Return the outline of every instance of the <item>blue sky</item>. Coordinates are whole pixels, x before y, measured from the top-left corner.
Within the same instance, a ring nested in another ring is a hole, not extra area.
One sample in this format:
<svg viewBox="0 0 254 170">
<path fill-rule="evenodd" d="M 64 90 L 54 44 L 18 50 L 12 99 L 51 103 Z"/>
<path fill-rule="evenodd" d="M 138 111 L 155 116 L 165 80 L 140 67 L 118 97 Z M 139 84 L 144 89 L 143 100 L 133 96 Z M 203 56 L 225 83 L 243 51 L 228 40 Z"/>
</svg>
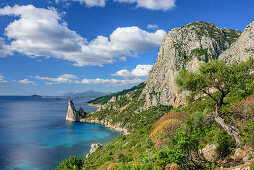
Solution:
<svg viewBox="0 0 254 170">
<path fill-rule="evenodd" d="M 166 33 L 173 28 L 197 21 L 205 21 L 213 23 L 220 27 L 226 27 L 242 31 L 254 18 L 254 0 L 239 1 L 235 0 L 47 0 L 43 1 L 33 0 L 1 0 L 0 5 L 0 95 L 29 95 L 33 94 L 48 95 L 61 95 L 67 92 L 80 92 L 90 90 L 109 92 L 117 91 L 131 87 L 145 80 L 152 66 L 156 59 L 161 41 Z"/>
</svg>

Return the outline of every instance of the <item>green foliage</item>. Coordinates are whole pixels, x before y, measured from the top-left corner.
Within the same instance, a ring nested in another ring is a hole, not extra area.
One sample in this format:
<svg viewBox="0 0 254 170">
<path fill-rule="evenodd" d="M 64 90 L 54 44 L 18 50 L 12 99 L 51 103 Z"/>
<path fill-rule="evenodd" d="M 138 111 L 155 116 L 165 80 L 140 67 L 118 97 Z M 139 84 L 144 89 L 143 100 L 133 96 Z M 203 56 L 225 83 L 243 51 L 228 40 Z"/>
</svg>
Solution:
<svg viewBox="0 0 254 170">
<path fill-rule="evenodd" d="M 69 158 L 61 162 L 60 162 L 59 166 L 55 169 L 58 170 L 68 170 L 72 169 L 75 170 L 82 169 L 83 163 L 83 159 L 81 157 L 77 158 L 76 156 L 70 156 Z"/>
<path fill-rule="evenodd" d="M 200 48 L 199 48 L 192 50 L 190 56 L 198 56 L 199 61 L 203 61 L 208 62 L 209 61 L 208 48 L 204 49 L 202 45 L 201 44 Z M 202 58 L 203 57 L 205 58 Z"/>
<path fill-rule="evenodd" d="M 254 170 L 254 162 L 252 162 L 249 167 L 250 167 L 250 170 Z"/>
<path fill-rule="evenodd" d="M 195 30 L 196 30 L 200 40 L 201 40 L 203 36 L 207 36 L 212 38 L 217 41 L 225 42 L 229 42 L 231 44 L 236 41 L 239 36 L 240 36 L 241 32 L 237 30 L 229 29 L 223 29 L 225 28 L 219 29 L 216 25 L 206 22 L 202 21 L 198 21 L 187 25 L 182 27 L 191 28 Z"/>
<path fill-rule="evenodd" d="M 106 169 L 110 167 L 108 166 L 113 166 L 118 168 L 121 169 L 120 167 L 125 167 L 125 169 L 129 167 L 134 167 L 133 162 L 136 158 L 141 156 L 146 150 L 150 149 L 154 146 L 153 145 L 149 136 L 151 127 L 151 125 L 143 127 L 143 128 L 136 131 L 129 135 L 123 137 L 123 136 L 113 140 L 109 144 L 92 154 L 86 159 L 84 161 L 84 165 L 83 165 L 85 169 L 93 169 L 100 168 L 104 167 Z M 123 163 L 125 164 L 120 164 Z"/>
<path fill-rule="evenodd" d="M 241 132 L 243 135 L 243 140 L 245 144 L 250 145 L 253 149 L 254 147 L 254 120 L 252 119 L 248 121 L 241 130 Z"/>
<path fill-rule="evenodd" d="M 91 101 L 89 101 L 89 103 L 98 104 L 104 104 L 108 102 L 113 96 L 117 97 L 121 95 L 121 96 L 133 91 L 137 90 L 142 89 L 145 87 L 145 83 L 142 83 L 129 89 L 124 90 L 113 94 L 101 97 Z"/>
<path fill-rule="evenodd" d="M 157 148 L 161 146 L 167 142 L 168 142 L 169 138 L 174 136 L 176 131 L 183 123 L 183 122 L 177 119 L 169 119 L 164 121 L 153 130 L 151 134 L 151 137 L 153 141 Z"/>
<path fill-rule="evenodd" d="M 226 65 L 226 63 L 222 61 L 216 60 L 212 61 L 208 63 L 203 63 L 199 68 L 198 72 L 195 73 L 186 71 L 187 70 L 181 70 L 178 75 L 176 81 L 177 85 L 179 86 L 181 90 L 187 90 L 191 92 L 191 96 L 193 97 L 200 94 L 211 94 L 211 97 L 217 100 L 219 100 L 222 94 L 218 95 L 217 93 L 211 93 L 210 90 L 214 88 L 220 92 L 225 91 L 242 93 L 243 96 L 245 96 L 252 93 L 254 89 L 254 85 L 253 83 L 254 79 L 254 75 L 249 73 L 250 69 L 254 67 L 254 60 L 251 59 L 247 62 L 242 62 L 238 63 L 236 62 L 230 65 Z"/>
<path fill-rule="evenodd" d="M 152 149 L 147 152 L 141 157 L 139 157 L 140 162 L 139 163 L 139 167 L 146 165 L 151 165 L 160 169 L 164 169 L 167 164 L 176 163 L 180 169 L 211 169 L 215 168 L 215 164 L 207 161 L 202 157 L 199 153 L 200 148 L 203 147 L 202 143 L 206 136 L 205 130 L 189 121 L 187 124 L 178 129 L 178 131 L 174 137 L 169 138 L 170 140 L 168 146 L 163 148 L 159 150 Z"/>
<path fill-rule="evenodd" d="M 186 112 L 170 112 L 168 113 L 163 116 L 157 121 L 154 123 L 153 128 L 153 129 L 157 128 L 160 124 L 167 120 L 172 119 L 178 119 L 182 121 L 185 121 L 186 120 L 188 115 L 190 115 Z"/>
<path fill-rule="evenodd" d="M 249 119 L 254 117 L 254 94 L 253 94 L 249 96 L 244 99 L 240 102 L 236 104 L 232 110 L 233 112 L 237 112 L 241 114 L 246 117 L 246 119 L 250 118 Z"/>
<path fill-rule="evenodd" d="M 215 150 L 216 153 L 219 158 L 224 158 L 230 154 L 233 150 L 234 146 L 235 148 L 235 142 L 234 144 L 233 138 L 223 131 L 224 132 L 220 132 L 216 134 L 216 140 L 217 146 Z"/>
</svg>

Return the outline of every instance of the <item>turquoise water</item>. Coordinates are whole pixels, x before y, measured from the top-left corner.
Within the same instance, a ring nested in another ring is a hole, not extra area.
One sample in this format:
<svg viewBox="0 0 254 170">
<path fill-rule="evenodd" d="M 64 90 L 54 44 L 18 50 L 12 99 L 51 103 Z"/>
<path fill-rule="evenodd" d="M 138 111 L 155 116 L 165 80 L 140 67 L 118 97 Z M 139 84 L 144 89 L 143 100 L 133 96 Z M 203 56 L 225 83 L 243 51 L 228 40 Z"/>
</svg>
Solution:
<svg viewBox="0 0 254 170">
<path fill-rule="evenodd" d="M 67 122 L 64 120 L 67 109 L 68 99 L 64 99 L 59 100 L 53 99 L 23 97 L 16 97 L 0 97 L 0 169 L 52 169 L 56 167 L 60 161 L 65 159 L 72 155 L 79 155 L 84 158 L 90 149 L 90 145 L 94 142 L 98 142 L 105 145 L 111 140 L 121 135 L 118 132 L 112 131 L 100 125 L 83 123 L 77 123 Z M 88 112 L 95 110 L 96 108 L 88 106 L 86 102 L 90 99 L 72 99 L 77 109 L 81 106 Z"/>
</svg>

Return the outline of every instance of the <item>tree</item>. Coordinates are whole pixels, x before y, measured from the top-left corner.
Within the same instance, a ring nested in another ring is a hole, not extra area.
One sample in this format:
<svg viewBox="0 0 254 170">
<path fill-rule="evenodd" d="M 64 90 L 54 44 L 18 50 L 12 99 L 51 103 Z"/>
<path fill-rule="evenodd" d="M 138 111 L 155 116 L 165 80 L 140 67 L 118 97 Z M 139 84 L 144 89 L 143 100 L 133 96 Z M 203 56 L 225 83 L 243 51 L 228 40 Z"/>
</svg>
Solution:
<svg viewBox="0 0 254 170">
<path fill-rule="evenodd" d="M 241 146 L 243 145 L 242 139 L 239 130 L 234 126 L 226 124 L 224 119 L 224 115 L 229 114 L 224 112 L 222 108 L 226 105 L 225 98 L 231 93 L 236 93 L 245 95 L 253 93 L 254 87 L 254 75 L 250 73 L 254 67 L 254 59 L 250 59 L 245 62 L 236 62 L 227 65 L 224 61 L 216 60 L 206 63 L 201 64 L 197 72 L 190 72 L 186 70 L 181 70 L 177 77 L 176 82 L 180 89 L 180 91 L 186 90 L 190 92 L 190 96 L 194 99 L 201 98 L 205 96 L 209 96 L 213 100 L 214 104 L 214 111 L 212 115 L 214 119 L 229 135 L 233 136 L 237 144 Z"/>
</svg>

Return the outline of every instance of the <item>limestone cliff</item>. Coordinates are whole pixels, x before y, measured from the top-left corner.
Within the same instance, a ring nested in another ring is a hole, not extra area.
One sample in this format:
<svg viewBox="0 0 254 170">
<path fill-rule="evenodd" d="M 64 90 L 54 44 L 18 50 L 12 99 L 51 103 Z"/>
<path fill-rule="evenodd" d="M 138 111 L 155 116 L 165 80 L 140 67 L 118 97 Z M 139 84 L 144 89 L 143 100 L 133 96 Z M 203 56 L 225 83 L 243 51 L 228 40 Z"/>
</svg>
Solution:
<svg viewBox="0 0 254 170">
<path fill-rule="evenodd" d="M 181 68 L 185 68 L 188 70 L 193 71 L 197 70 L 199 64 L 203 62 L 207 62 L 211 60 L 218 59 L 218 57 L 225 49 L 229 48 L 231 44 L 237 40 L 241 33 L 240 31 L 223 28 L 219 29 L 216 25 L 209 23 L 200 21 L 198 22 L 192 23 L 179 28 L 175 28 L 168 32 L 164 39 L 163 39 L 161 47 L 158 54 L 158 57 L 151 71 L 147 81 L 147 84 L 142 93 L 141 97 L 145 97 L 146 101 L 144 107 L 147 108 L 151 106 L 164 105 L 171 105 L 176 106 L 183 102 L 184 92 L 180 94 L 177 93 L 177 87 L 175 81 L 176 76 Z"/>
<path fill-rule="evenodd" d="M 86 155 L 86 159 L 87 158 L 93 153 L 100 148 L 104 147 L 103 146 L 102 144 L 98 143 L 92 143 L 91 146 L 90 152 Z"/>
<path fill-rule="evenodd" d="M 232 46 L 221 54 L 219 57 L 219 59 L 225 60 L 225 61 L 230 63 L 231 61 L 238 60 L 245 60 L 249 58 L 250 57 L 254 58 L 254 21 L 246 27 L 244 31 L 236 42 L 232 44 Z"/>
<path fill-rule="evenodd" d="M 80 108 L 79 111 L 76 110 L 74 105 L 72 101 L 70 99 L 68 103 L 68 108 L 65 120 L 70 121 L 80 121 L 80 119 L 86 116 L 86 112 L 84 112 L 83 108 Z"/>
</svg>

